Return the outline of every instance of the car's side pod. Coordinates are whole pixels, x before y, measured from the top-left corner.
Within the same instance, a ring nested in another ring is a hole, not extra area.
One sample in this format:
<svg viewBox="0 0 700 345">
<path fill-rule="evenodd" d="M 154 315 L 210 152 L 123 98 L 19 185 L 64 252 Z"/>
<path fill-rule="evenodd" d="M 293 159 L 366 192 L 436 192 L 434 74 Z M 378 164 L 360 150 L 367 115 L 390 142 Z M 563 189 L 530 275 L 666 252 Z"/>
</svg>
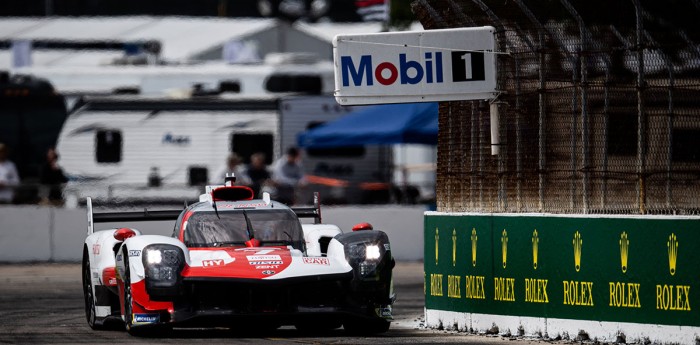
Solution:
<svg viewBox="0 0 700 345">
<path fill-rule="evenodd" d="M 382 231 L 373 230 L 371 231 L 360 231 L 341 234 L 334 238 L 343 245 L 346 259 L 353 269 L 353 276 L 352 287 L 356 292 L 360 292 L 364 295 L 372 297 L 376 303 L 383 304 L 390 304 L 392 272 L 395 262 L 392 256 L 388 236 Z"/>
</svg>

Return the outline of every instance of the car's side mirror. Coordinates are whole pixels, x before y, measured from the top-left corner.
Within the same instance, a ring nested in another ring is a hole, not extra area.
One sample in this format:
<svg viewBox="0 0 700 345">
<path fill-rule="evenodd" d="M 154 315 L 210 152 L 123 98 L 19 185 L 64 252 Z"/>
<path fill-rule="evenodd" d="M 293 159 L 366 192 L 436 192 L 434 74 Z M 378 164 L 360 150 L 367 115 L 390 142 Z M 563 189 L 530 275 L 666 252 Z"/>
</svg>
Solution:
<svg viewBox="0 0 700 345">
<path fill-rule="evenodd" d="M 362 222 L 364 223 L 359 223 L 355 225 L 352 227 L 352 231 L 358 231 L 369 230 L 373 230 L 373 226 L 370 223 L 366 222 Z"/>
<path fill-rule="evenodd" d="M 121 242 L 122 242 L 127 239 L 136 235 L 135 231 L 131 229 L 127 228 L 122 228 L 115 230 L 114 235 L 113 235 L 115 239 Z"/>
</svg>

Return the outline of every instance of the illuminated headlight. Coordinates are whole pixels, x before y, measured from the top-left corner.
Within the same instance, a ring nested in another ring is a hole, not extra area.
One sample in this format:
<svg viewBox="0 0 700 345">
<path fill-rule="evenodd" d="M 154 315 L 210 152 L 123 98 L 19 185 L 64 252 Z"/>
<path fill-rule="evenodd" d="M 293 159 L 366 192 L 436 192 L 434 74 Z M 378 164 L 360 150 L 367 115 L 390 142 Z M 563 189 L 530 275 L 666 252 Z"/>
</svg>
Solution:
<svg viewBox="0 0 700 345">
<path fill-rule="evenodd" d="M 185 263 L 184 255 L 181 249 L 177 246 L 161 244 L 148 245 L 143 251 L 144 253 L 143 259 L 146 273 L 146 277 L 148 281 L 158 286 L 166 286 L 173 285 L 177 282 L 179 274 Z"/>
<path fill-rule="evenodd" d="M 376 260 L 380 258 L 380 250 L 378 245 L 367 245 L 365 251 L 365 259 L 368 260 Z"/>
<path fill-rule="evenodd" d="M 146 259 L 148 264 L 160 264 L 162 261 L 162 255 L 161 251 L 156 249 L 153 249 L 146 252 Z"/>
<path fill-rule="evenodd" d="M 379 244 L 363 242 L 349 244 L 348 252 L 349 256 L 347 261 L 356 268 L 362 277 L 368 277 L 376 275 L 376 270 L 383 253 Z"/>
</svg>

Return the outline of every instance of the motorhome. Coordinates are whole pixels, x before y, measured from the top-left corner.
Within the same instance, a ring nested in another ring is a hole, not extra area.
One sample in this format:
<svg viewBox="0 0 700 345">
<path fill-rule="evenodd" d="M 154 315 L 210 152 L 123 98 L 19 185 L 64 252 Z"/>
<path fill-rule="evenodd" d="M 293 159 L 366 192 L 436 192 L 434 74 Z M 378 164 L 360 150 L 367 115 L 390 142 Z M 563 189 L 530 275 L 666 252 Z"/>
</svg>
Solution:
<svg viewBox="0 0 700 345">
<path fill-rule="evenodd" d="M 127 96 L 87 98 L 76 105 L 61 131 L 57 147 L 62 154 L 61 165 L 71 180 L 63 191 L 70 206 L 87 196 L 104 203 L 196 200 L 203 186 L 223 167 L 229 152 L 236 152 L 246 163 L 254 152 L 264 152 L 268 165 L 280 157 L 287 147 L 296 145 L 296 135 L 303 130 L 346 114 L 351 110 L 337 104 L 332 96 L 230 96 L 204 96 L 181 99 Z M 362 195 L 351 187 L 363 182 L 389 182 L 391 171 L 391 148 L 361 146 L 326 152 L 305 152 L 303 165 L 314 186 L 309 186 L 308 191 L 321 190 L 332 200 L 352 203 L 361 202 Z M 302 190 L 299 201 L 306 202 L 307 192 Z"/>
</svg>

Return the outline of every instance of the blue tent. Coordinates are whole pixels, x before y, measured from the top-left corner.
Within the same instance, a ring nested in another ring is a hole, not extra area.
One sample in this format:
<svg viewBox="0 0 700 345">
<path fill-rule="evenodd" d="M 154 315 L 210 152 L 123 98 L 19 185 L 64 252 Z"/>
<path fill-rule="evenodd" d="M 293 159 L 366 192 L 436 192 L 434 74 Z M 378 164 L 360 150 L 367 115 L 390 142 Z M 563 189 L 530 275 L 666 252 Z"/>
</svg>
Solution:
<svg viewBox="0 0 700 345">
<path fill-rule="evenodd" d="M 409 143 L 430 144 L 435 145 L 437 141 L 438 125 L 438 103 L 409 103 L 372 106 L 360 110 L 333 121 L 299 134 L 297 139 L 299 147 L 325 148 L 329 147 L 352 146 L 372 144 L 392 144 Z"/>
</svg>

